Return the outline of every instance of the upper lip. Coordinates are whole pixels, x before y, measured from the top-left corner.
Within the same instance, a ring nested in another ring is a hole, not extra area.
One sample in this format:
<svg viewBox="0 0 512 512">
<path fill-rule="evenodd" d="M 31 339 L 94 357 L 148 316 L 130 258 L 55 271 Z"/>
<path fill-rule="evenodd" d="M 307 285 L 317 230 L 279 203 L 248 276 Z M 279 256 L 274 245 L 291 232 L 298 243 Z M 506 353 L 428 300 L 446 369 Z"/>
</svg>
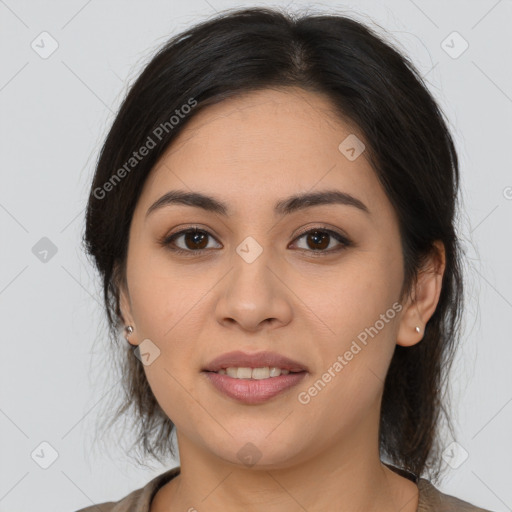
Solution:
<svg viewBox="0 0 512 512">
<path fill-rule="evenodd" d="M 235 351 L 223 354 L 210 361 L 203 369 L 203 371 L 216 371 L 230 367 L 247 367 L 252 368 L 271 367 L 275 367 L 297 372 L 304 371 L 308 371 L 307 367 L 303 364 L 274 352 L 261 352 L 250 354 L 240 351 Z"/>
</svg>

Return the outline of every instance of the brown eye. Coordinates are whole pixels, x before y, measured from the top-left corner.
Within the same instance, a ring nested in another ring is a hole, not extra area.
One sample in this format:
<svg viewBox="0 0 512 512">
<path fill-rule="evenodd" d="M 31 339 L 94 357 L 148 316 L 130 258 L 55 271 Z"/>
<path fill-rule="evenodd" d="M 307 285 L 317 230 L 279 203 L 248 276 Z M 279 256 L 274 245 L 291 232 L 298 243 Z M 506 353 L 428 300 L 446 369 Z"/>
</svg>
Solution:
<svg viewBox="0 0 512 512">
<path fill-rule="evenodd" d="M 331 237 L 331 235 L 325 232 L 319 231 L 314 231 L 306 234 L 306 243 L 311 243 L 310 248 L 317 250 L 325 249 L 329 246 L 329 242 Z"/>
<path fill-rule="evenodd" d="M 327 253 L 335 252 L 351 245 L 351 242 L 345 237 L 339 233 L 328 229 L 313 228 L 298 237 L 295 240 L 305 239 L 306 247 L 299 247 L 310 252 Z M 332 248 L 331 244 L 334 242 L 335 247 L 337 241 L 338 248 Z"/>
<path fill-rule="evenodd" d="M 207 249 L 209 238 L 213 238 L 211 234 L 206 231 L 197 229 L 187 229 L 171 235 L 167 237 L 162 241 L 162 245 L 167 246 L 172 250 L 181 253 L 187 253 L 200 252 Z M 176 242 L 181 239 L 180 244 Z"/>
<path fill-rule="evenodd" d="M 183 234 L 183 239 L 185 244 L 188 249 L 195 250 L 201 250 L 207 247 L 207 237 L 209 236 L 207 233 L 198 231 L 190 231 Z"/>
</svg>

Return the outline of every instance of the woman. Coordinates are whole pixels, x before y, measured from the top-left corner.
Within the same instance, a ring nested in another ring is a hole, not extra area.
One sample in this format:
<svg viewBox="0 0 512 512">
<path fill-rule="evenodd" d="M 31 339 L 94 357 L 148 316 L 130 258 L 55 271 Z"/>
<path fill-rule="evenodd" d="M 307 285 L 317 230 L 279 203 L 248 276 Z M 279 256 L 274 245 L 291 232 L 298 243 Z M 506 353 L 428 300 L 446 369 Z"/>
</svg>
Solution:
<svg viewBox="0 0 512 512">
<path fill-rule="evenodd" d="M 122 328 L 128 342 L 123 352 L 127 396 L 116 417 L 133 407 L 143 453 L 161 459 L 173 454 L 172 433 L 177 435 L 180 463 L 119 501 L 100 504 L 101 510 L 162 512 L 178 510 L 355 511 L 402 512 L 481 509 L 439 492 L 425 475 L 438 476 L 442 450 L 438 434 L 443 410 L 441 395 L 458 337 L 462 308 L 461 254 L 454 226 L 459 179 L 457 153 L 442 114 L 411 62 L 363 25 L 345 16 L 290 16 L 271 9 L 253 9 L 225 12 L 171 39 L 146 66 L 126 97 L 103 146 L 91 188 L 84 241 L 102 277 L 106 309 L 112 336 L 117 339 Z"/>
</svg>

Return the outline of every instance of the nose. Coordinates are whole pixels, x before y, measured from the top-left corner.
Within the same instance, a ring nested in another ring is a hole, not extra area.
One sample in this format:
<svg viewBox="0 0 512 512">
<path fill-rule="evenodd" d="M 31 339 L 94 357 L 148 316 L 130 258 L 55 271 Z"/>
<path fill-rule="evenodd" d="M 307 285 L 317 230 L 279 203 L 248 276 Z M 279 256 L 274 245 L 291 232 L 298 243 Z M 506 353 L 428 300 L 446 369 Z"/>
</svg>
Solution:
<svg viewBox="0 0 512 512">
<path fill-rule="evenodd" d="M 257 332 L 266 328 L 277 328 L 288 324 L 292 318 L 292 292 L 286 276 L 280 266 L 268 258 L 267 254 L 264 250 L 253 262 L 249 262 L 237 255 L 233 260 L 233 265 L 219 289 L 219 298 L 216 304 L 216 320 L 225 327 L 236 327 L 251 332 Z"/>
</svg>

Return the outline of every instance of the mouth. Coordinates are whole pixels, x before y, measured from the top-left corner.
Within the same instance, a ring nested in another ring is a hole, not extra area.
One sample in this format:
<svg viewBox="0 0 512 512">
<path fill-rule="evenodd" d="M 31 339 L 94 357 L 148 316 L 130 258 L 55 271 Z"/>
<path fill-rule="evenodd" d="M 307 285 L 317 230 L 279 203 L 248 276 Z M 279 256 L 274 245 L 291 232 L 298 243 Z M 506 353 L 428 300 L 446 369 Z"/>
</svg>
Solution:
<svg viewBox="0 0 512 512">
<path fill-rule="evenodd" d="M 249 354 L 240 351 L 236 351 L 219 356 L 213 360 L 202 369 L 201 373 L 206 376 L 207 380 L 221 396 L 230 398 L 240 403 L 251 405 L 261 404 L 277 396 L 295 386 L 305 378 L 309 371 L 305 365 L 274 352 L 264 352 Z"/>
<path fill-rule="evenodd" d="M 235 379 L 256 380 L 260 380 L 276 378 L 285 375 L 301 373 L 305 373 L 305 370 L 292 370 L 276 367 L 259 367 L 255 368 L 249 367 L 222 367 L 216 371 L 202 370 L 209 373 L 215 373 L 219 375 L 226 375 L 231 378 Z"/>
</svg>

